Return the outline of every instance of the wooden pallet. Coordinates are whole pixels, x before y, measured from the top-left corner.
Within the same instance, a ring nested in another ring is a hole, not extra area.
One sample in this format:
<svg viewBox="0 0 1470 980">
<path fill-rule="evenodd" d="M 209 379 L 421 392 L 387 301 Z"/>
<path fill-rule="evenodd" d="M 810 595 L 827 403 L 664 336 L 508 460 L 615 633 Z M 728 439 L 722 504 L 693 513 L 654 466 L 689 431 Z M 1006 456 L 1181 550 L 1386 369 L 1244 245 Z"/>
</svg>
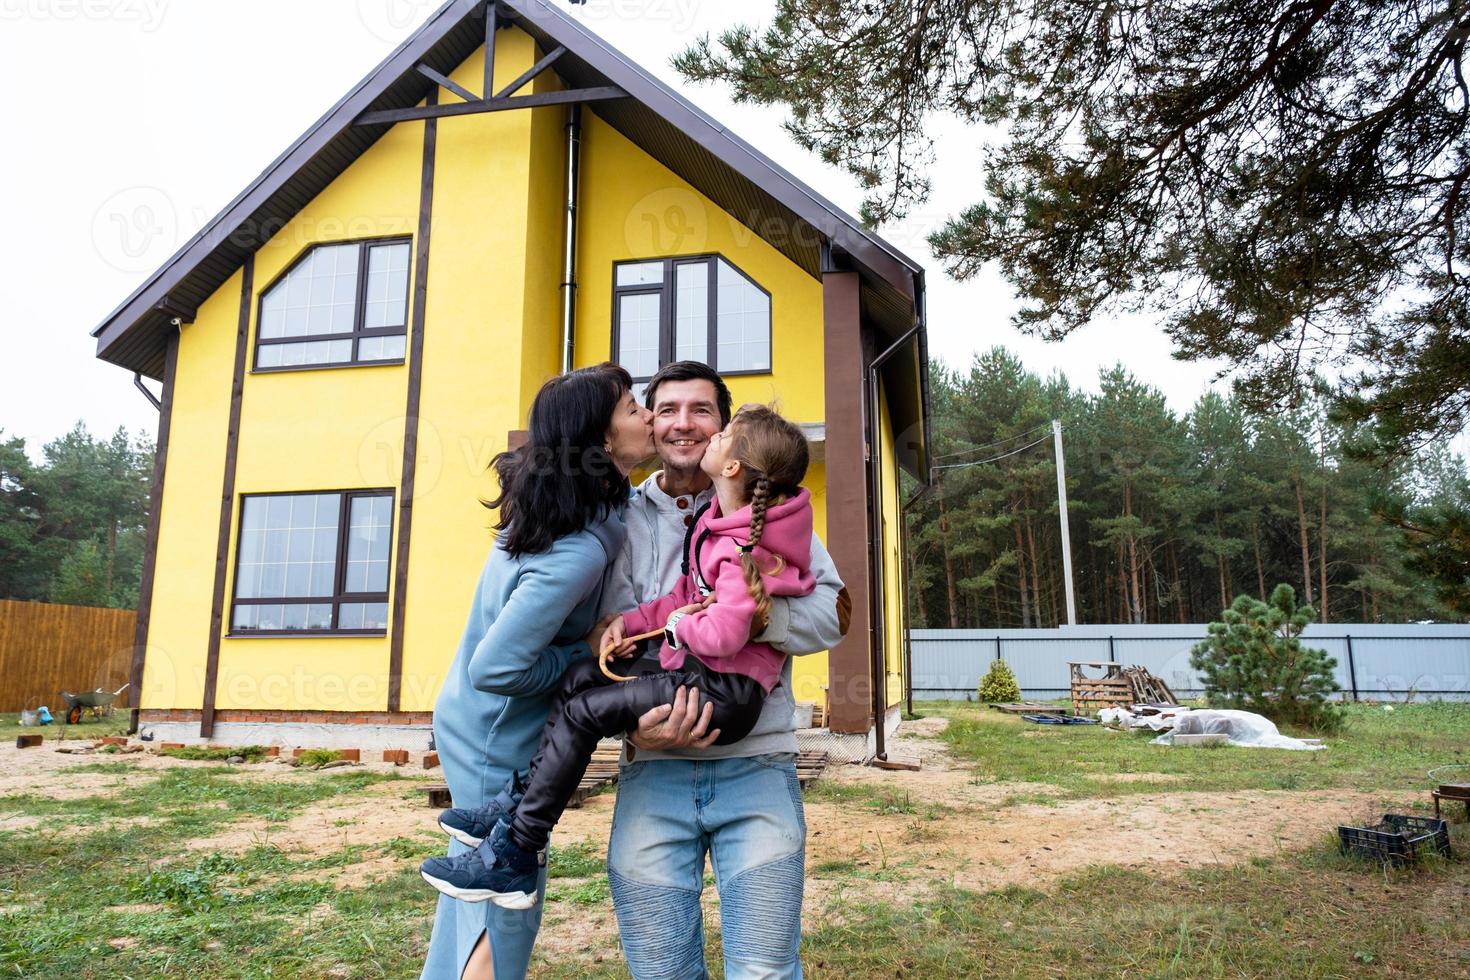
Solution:
<svg viewBox="0 0 1470 980">
<path fill-rule="evenodd" d="M 824 750 L 806 750 L 798 753 L 796 760 L 796 767 L 799 784 L 803 788 L 820 776 L 827 766 L 829 759 L 828 752 Z"/>
<path fill-rule="evenodd" d="M 1079 715 L 1090 714 L 1104 707 L 1126 707 L 1134 703 L 1133 687 L 1131 681 L 1122 673 L 1122 665 L 1109 662 L 1085 662 L 1069 662 L 1073 712 Z M 1089 677 L 1084 672 L 1084 668 L 1101 668 L 1104 672 L 1102 677 Z"/>
</svg>

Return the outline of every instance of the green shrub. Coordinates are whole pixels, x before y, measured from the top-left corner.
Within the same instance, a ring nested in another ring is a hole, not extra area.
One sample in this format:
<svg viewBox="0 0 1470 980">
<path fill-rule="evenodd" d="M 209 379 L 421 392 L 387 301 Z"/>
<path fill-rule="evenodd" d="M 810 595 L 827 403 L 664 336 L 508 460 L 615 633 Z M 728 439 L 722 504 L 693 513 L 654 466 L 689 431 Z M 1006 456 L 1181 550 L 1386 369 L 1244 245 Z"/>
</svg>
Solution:
<svg viewBox="0 0 1470 980">
<path fill-rule="evenodd" d="M 1001 659 L 996 659 L 980 682 L 979 689 L 979 701 L 989 703 L 1003 703 L 1020 701 L 1021 693 L 1015 675 L 1007 663 Z"/>
<path fill-rule="evenodd" d="M 1208 637 L 1192 648 L 1191 665 L 1201 673 L 1210 706 L 1250 710 L 1279 722 L 1302 724 L 1320 730 L 1334 730 L 1342 723 L 1341 709 L 1327 699 L 1340 688 L 1332 676 L 1337 662 L 1323 651 L 1302 646 L 1299 635 L 1316 617 L 1311 606 L 1297 606 L 1293 587 L 1282 583 L 1274 589 L 1267 603 L 1242 594 L 1222 615 L 1221 621 L 1210 624 Z"/>
</svg>

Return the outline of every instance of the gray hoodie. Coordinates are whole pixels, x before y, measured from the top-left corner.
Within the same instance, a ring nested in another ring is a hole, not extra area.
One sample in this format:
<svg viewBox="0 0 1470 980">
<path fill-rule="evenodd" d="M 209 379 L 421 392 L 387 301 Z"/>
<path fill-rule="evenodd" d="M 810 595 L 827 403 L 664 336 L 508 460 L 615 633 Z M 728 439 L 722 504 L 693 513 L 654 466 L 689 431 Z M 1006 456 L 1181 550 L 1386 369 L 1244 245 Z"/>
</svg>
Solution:
<svg viewBox="0 0 1470 980">
<path fill-rule="evenodd" d="M 672 497 L 659 488 L 657 472 L 634 489 L 624 518 L 628 535 L 608 574 L 602 598 L 602 615 L 623 612 L 672 591 L 681 574 L 686 520 L 714 496 L 712 488 L 694 496 Z M 772 597 L 769 627 L 755 639 L 794 656 L 827 650 L 843 638 L 838 615 L 838 595 L 844 586 L 823 543 L 813 534 L 811 570 L 817 582 L 811 595 L 793 598 Z M 706 759 L 749 756 L 798 751 L 794 731 L 794 700 L 791 689 L 791 667 L 789 659 L 782 669 L 780 682 L 766 698 L 761 715 L 750 735 L 731 745 L 665 751 L 639 750 L 638 760 L 664 758 Z"/>
</svg>

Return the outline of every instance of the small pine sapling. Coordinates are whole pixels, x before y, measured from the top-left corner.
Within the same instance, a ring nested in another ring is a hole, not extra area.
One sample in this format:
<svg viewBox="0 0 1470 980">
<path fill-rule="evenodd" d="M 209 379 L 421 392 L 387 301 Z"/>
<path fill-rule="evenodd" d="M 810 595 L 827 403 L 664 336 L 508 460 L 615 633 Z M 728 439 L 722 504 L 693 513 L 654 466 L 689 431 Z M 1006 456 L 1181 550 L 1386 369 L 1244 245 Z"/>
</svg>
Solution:
<svg viewBox="0 0 1470 980">
<path fill-rule="evenodd" d="M 1192 648 L 1191 665 L 1201 673 L 1210 706 L 1254 711 L 1278 722 L 1301 724 L 1320 730 L 1335 730 L 1342 722 L 1341 708 L 1329 701 L 1329 696 L 1340 689 L 1332 674 L 1337 662 L 1323 651 L 1302 646 L 1300 633 L 1316 619 L 1311 606 L 1297 606 L 1294 589 L 1285 583 L 1277 586 L 1266 603 L 1242 594 L 1222 614 L 1221 621 L 1209 624 L 1207 638 Z"/>
</svg>

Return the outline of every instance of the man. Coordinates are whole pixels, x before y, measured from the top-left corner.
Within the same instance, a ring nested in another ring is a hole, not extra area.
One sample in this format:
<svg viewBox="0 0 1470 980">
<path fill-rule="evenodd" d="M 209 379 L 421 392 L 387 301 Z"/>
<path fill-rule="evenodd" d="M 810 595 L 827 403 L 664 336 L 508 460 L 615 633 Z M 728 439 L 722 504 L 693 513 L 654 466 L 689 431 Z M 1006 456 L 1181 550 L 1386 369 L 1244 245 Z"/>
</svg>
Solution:
<svg viewBox="0 0 1470 980">
<path fill-rule="evenodd" d="M 706 851 L 711 858 L 719 891 L 725 975 L 729 980 L 800 978 L 799 944 L 805 849 L 805 824 L 795 766 L 794 704 L 789 660 L 751 735 L 732 745 L 712 746 L 718 730 L 708 731 L 709 706 L 700 712 L 697 691 L 680 691 L 674 703 L 646 714 L 630 741 L 619 785 L 608 856 L 608 870 L 623 948 L 633 977 L 705 977 L 701 898 Z M 731 396 L 723 380 L 706 364 L 683 360 L 664 367 L 647 383 L 646 404 L 654 415 L 654 445 L 663 468 L 636 488 L 626 516 L 627 540 L 604 589 L 603 612 L 612 615 L 671 591 L 681 572 L 686 531 L 714 491 L 699 464 L 711 436 L 725 427 L 731 417 Z M 757 639 L 795 656 L 835 646 L 845 631 L 850 602 L 823 543 L 813 536 L 811 569 L 817 585 L 808 597 L 772 600 L 770 621 Z"/>
</svg>

